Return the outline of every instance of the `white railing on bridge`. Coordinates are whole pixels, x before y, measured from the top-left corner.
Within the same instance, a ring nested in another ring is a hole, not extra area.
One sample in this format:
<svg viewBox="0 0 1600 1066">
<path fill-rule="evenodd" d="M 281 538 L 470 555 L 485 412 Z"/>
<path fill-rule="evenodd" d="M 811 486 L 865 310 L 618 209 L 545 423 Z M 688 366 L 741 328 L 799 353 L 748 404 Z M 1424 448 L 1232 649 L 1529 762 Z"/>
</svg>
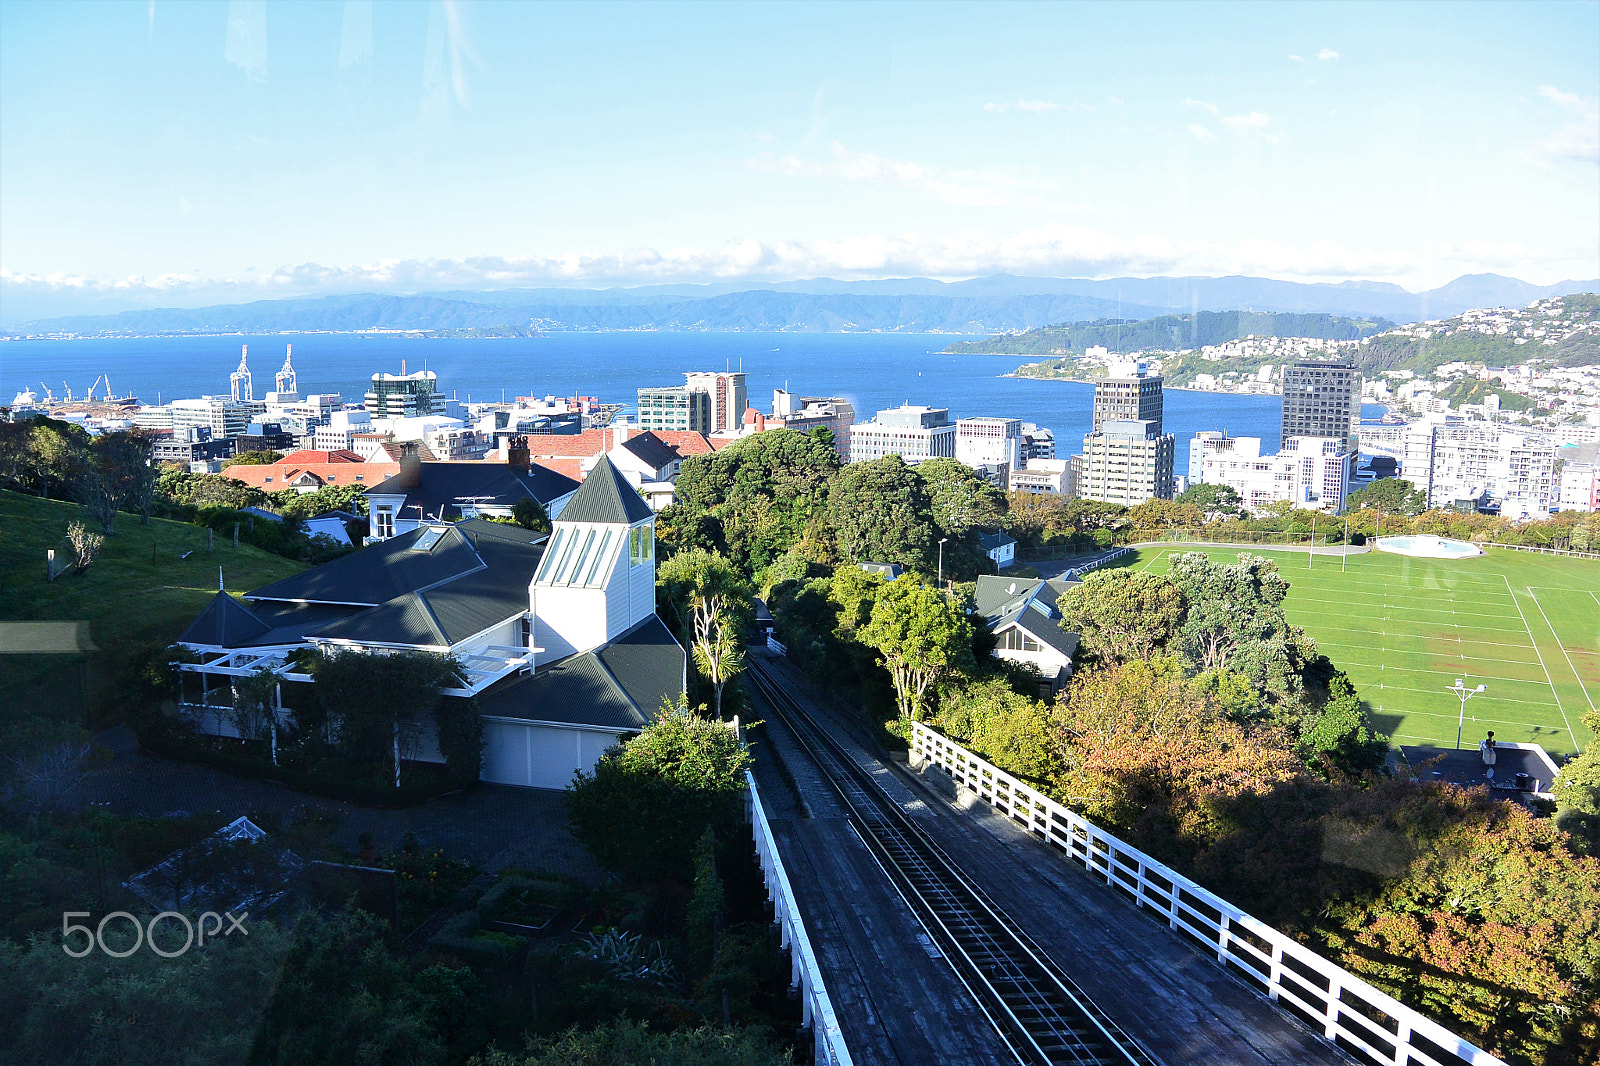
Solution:
<svg viewBox="0 0 1600 1066">
<path fill-rule="evenodd" d="M 766 649 L 773 653 L 782 656 L 786 656 L 787 652 L 786 646 L 779 642 L 772 633 L 768 633 L 766 640 Z"/>
<path fill-rule="evenodd" d="M 920 722 L 912 722 L 912 758 L 935 764 L 999 811 L 1131 899 L 1137 906 L 1164 914 L 1170 927 L 1203 946 L 1223 965 L 1358 1059 L 1387 1066 L 1506 1066 L 1502 1060 L 1457 1037 L 1443 1027 L 1119 839 Z"/>
<path fill-rule="evenodd" d="M 768 894 L 774 906 L 775 918 L 781 929 L 781 943 L 791 952 L 791 985 L 800 989 L 804 1025 L 811 1029 L 814 1037 L 814 1062 L 819 1066 L 852 1066 L 852 1061 L 827 991 L 789 880 L 768 822 L 753 775 L 747 771 L 747 811 Z"/>
<path fill-rule="evenodd" d="M 1077 580 L 1087 573 L 1108 565 L 1131 554 L 1135 550 L 1131 547 L 1123 547 L 1081 566 L 1069 569 L 1062 576 L 1070 580 Z"/>
</svg>

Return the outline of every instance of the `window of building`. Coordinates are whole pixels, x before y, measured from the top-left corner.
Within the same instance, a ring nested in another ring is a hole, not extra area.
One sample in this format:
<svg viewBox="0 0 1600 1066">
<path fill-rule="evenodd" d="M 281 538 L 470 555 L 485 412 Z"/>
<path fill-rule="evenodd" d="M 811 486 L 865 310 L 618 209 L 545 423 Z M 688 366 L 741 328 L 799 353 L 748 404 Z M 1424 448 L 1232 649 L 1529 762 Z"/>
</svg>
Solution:
<svg viewBox="0 0 1600 1066">
<path fill-rule="evenodd" d="M 382 539 L 394 536 L 394 514 L 389 508 L 380 508 L 377 512 L 376 517 L 377 535 Z"/>
</svg>

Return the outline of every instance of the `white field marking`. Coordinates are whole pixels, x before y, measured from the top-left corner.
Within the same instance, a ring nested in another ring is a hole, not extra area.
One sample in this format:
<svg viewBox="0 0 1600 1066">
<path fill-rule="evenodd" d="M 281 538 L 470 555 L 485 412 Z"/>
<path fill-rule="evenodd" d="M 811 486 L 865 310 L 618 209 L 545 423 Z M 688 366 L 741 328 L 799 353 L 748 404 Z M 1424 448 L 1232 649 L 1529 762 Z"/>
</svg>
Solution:
<svg viewBox="0 0 1600 1066">
<path fill-rule="evenodd" d="M 1140 572 L 1146 571 L 1158 561 L 1171 554 L 1170 550 L 1161 550 L 1156 553 L 1144 566 L 1140 568 Z"/>
<path fill-rule="evenodd" d="M 1501 703 L 1531 706 L 1547 709 L 1549 705 L 1538 701 L 1520 700 L 1507 697 L 1491 697 L 1486 695 L 1478 698 L 1488 702 L 1484 705 Z M 1449 687 L 1442 687 L 1438 689 L 1423 689 L 1400 686 L 1384 685 L 1380 690 L 1386 692 L 1408 692 L 1441 695 L 1450 691 Z M 1420 711 L 1407 711 L 1402 713 L 1419 713 L 1440 714 L 1445 717 L 1449 717 L 1447 713 L 1441 712 L 1428 712 Z M 1369 692 L 1374 686 L 1368 685 Z M 1468 718 L 1473 717 L 1469 710 Z"/>
<path fill-rule="evenodd" d="M 1572 661 L 1559 635 L 1555 630 L 1542 606 L 1539 602 L 1532 586 L 1527 589 L 1535 603 L 1563 654 L 1575 678 L 1579 682 L 1580 689 L 1591 710 L 1595 709 L 1594 699 L 1590 695 L 1581 675 Z"/>
<path fill-rule="evenodd" d="M 1306 604 L 1330 605 L 1345 606 L 1366 613 L 1382 610 L 1404 611 L 1409 613 L 1420 614 L 1448 615 L 1453 618 L 1465 617 L 1470 620 L 1485 621 L 1509 620 L 1509 611 L 1502 614 L 1489 614 L 1474 612 L 1457 611 L 1447 608 L 1419 606 L 1411 607 L 1389 603 L 1357 604 L 1348 600 L 1328 599 L 1316 597 L 1292 597 L 1286 601 L 1291 607 Z"/>
<path fill-rule="evenodd" d="M 1561 713 L 1563 721 L 1566 726 L 1568 734 L 1572 738 L 1575 745 L 1577 744 L 1576 735 L 1567 719 L 1564 708 L 1559 698 L 1559 694 L 1554 686 L 1553 681 L 1550 677 L 1547 665 L 1543 662 L 1542 653 L 1537 649 L 1537 644 L 1535 641 L 1535 649 L 1536 653 L 1539 657 L 1541 666 L 1544 670 L 1552 693 L 1556 701 L 1557 706 Z M 1518 611 L 1524 622 L 1524 626 L 1527 630 L 1530 641 L 1534 640 L 1531 630 L 1527 623 L 1525 615 L 1518 603 Z M 1508 579 L 1501 575 L 1504 582 L 1508 590 L 1511 590 Z M 1558 636 L 1557 640 L 1559 644 Z"/>
<path fill-rule="evenodd" d="M 1396 582 L 1380 582 L 1370 588 L 1359 587 L 1348 590 L 1355 594 L 1366 595 L 1381 595 L 1400 590 L 1408 592 L 1444 594 L 1454 601 L 1458 598 L 1455 593 L 1462 593 L 1461 598 L 1480 596 L 1479 590 L 1460 589 L 1453 586 L 1438 588 L 1419 588 L 1415 586 Z M 1313 583 L 1329 588 L 1336 585 L 1351 584 L 1334 581 Z M 1485 590 L 1481 594 L 1493 593 L 1497 598 L 1500 588 Z"/>
<path fill-rule="evenodd" d="M 1420 634 L 1397 632 L 1395 636 L 1407 636 L 1448 642 L 1452 641 L 1462 644 L 1469 643 L 1486 646 L 1534 650 L 1532 645 L 1515 644 L 1493 641 L 1478 640 L 1461 636 L 1446 637 L 1442 635 L 1424 636 Z M 1328 632 L 1361 634 L 1370 636 L 1374 632 L 1369 629 L 1353 629 L 1327 626 L 1329 627 L 1318 627 L 1320 631 Z M 1534 660 L 1504 660 L 1508 661 L 1522 661 L 1534 665 Z M 1379 630 L 1379 634 L 1385 636 L 1389 635 L 1386 630 Z"/>
<path fill-rule="evenodd" d="M 1545 683 L 1523 679 L 1500 677 L 1479 672 L 1470 672 L 1471 680 L 1490 682 L 1497 684 L 1528 684 L 1542 687 Z M 1444 672 L 1433 670 L 1396 669 L 1391 672 L 1397 675 L 1409 675 L 1425 678 L 1436 677 L 1442 678 L 1467 675 L 1465 671 Z M 1355 662 L 1346 660 L 1345 665 L 1360 668 L 1381 670 L 1386 678 L 1391 673 L 1388 669 L 1371 664 Z M 1380 681 L 1380 686 L 1386 689 L 1399 689 L 1403 687 Z M 1480 698 L 1489 699 L 1512 698 L 1506 697 L 1490 696 L 1486 694 Z M 1443 686 L 1439 692 L 1450 692 L 1450 686 Z M 1419 689 L 1415 691 L 1433 691 Z"/>
<path fill-rule="evenodd" d="M 1464 661 L 1498 663 L 1512 665 L 1538 665 L 1534 660 L 1503 659 L 1483 656 L 1470 656 L 1463 653 L 1458 656 Z M 1336 641 L 1322 640 L 1318 642 L 1319 647 L 1326 646 L 1334 648 L 1361 651 L 1369 650 L 1369 646 L 1350 644 L 1343 644 Z"/>
</svg>

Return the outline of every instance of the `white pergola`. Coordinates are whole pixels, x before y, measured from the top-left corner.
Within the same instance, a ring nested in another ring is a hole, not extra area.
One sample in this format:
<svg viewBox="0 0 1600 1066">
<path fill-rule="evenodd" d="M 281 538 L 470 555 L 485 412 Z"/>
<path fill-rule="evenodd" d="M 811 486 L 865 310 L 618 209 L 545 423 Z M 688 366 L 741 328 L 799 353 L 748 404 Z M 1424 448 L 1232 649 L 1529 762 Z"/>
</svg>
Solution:
<svg viewBox="0 0 1600 1066">
<path fill-rule="evenodd" d="M 227 678 L 250 677 L 263 669 L 272 670 L 282 681 L 313 682 L 311 674 L 285 669 L 292 653 L 308 645 L 287 645 L 246 649 L 196 648 L 202 658 L 199 662 L 178 664 L 180 671 Z M 446 695 L 469 697 L 478 694 L 496 682 L 516 672 L 533 668 L 536 654 L 543 649 L 512 646 L 490 645 L 480 652 L 457 656 L 462 668 L 459 686 L 441 690 Z M 207 690 L 203 689 L 202 705 L 209 705 Z"/>
</svg>

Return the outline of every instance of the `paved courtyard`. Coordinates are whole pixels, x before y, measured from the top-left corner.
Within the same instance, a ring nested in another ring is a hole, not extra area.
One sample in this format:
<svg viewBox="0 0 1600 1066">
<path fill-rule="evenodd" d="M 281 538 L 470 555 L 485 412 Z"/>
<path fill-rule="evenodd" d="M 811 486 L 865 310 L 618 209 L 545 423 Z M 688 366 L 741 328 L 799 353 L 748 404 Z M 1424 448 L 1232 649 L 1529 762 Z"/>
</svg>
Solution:
<svg viewBox="0 0 1600 1066">
<path fill-rule="evenodd" d="M 116 814 L 158 817 L 177 812 L 216 811 L 230 818 L 262 811 L 290 819 L 307 810 L 334 814 L 342 820 L 332 842 L 354 853 L 359 850 L 359 835 L 370 832 L 379 851 L 394 851 L 410 831 L 423 849 L 442 849 L 447 856 L 492 873 L 511 865 L 563 875 L 590 883 L 605 882 L 607 873 L 570 833 L 560 792 L 484 784 L 404 810 L 381 810 L 301 793 L 273 783 L 245 778 L 143 752 L 129 730 L 113 728 L 95 738 L 106 759 L 74 793 L 73 800 L 81 806 L 98 805 Z"/>
</svg>

